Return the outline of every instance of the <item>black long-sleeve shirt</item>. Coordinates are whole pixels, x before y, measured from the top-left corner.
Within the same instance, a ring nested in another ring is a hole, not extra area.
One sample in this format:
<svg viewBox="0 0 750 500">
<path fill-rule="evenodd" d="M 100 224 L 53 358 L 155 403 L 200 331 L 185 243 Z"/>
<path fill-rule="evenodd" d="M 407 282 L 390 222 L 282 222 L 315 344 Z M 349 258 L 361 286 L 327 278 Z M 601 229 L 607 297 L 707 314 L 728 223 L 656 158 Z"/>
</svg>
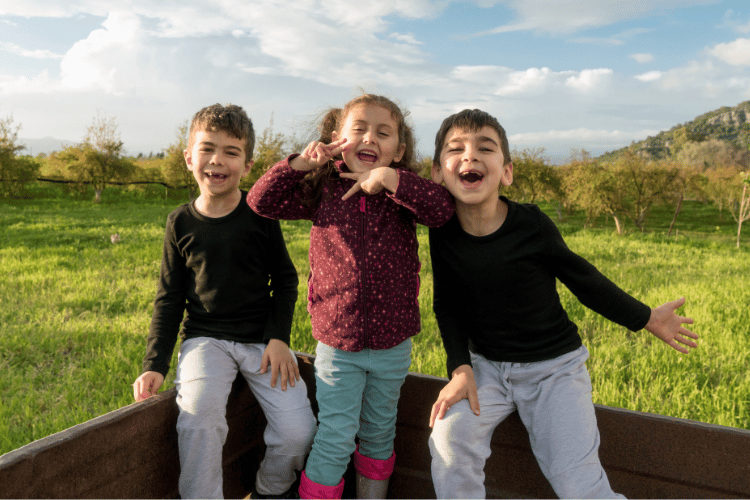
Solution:
<svg viewBox="0 0 750 500">
<path fill-rule="evenodd" d="M 259 216 L 244 201 L 246 193 L 242 193 L 242 200 L 236 209 L 227 216 L 216 218 L 205 217 L 195 210 L 193 203 L 183 205 L 168 215 L 160 275 L 143 366 L 143 371 L 156 371 L 166 375 L 179 331 L 183 340 L 196 337 L 206 337 L 246 343 L 258 343 L 278 339 L 289 344 L 292 321 L 297 294 L 298 276 L 285 245 L 279 222 Z"/>
<path fill-rule="evenodd" d="M 625 292 L 603 275 L 591 264 L 568 248 L 554 223 L 536 205 L 516 203 L 503 198 L 508 204 L 508 214 L 502 226 L 492 234 L 478 238 L 463 231 L 456 215 L 443 227 L 430 229 L 430 244 L 434 282 L 434 298 L 433 307 L 447 354 L 448 377 L 459 365 L 470 364 L 469 349 L 493 361 L 533 362 L 551 359 L 576 349 L 582 345 L 577 326 L 569 318 L 562 306 L 556 287 L 556 278 L 566 285 L 581 303 L 610 320 L 634 331 L 641 330 L 649 320 L 651 309 Z"/>
</svg>

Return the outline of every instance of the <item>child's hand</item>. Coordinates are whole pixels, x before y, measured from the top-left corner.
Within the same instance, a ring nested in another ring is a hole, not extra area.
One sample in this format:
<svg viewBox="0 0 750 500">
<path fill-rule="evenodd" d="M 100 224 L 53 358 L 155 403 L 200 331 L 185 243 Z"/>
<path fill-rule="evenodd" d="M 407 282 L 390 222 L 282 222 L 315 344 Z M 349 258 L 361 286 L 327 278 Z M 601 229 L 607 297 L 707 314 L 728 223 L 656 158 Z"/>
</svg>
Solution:
<svg viewBox="0 0 750 500">
<path fill-rule="evenodd" d="M 136 401 L 141 401 L 157 394 L 158 391 L 164 381 L 164 376 L 160 373 L 153 371 L 146 371 L 138 377 L 133 385 L 134 397 Z"/>
<path fill-rule="evenodd" d="M 454 404 L 463 399 L 468 399 L 471 408 L 476 415 L 480 415 L 480 408 L 476 384 L 472 368 L 470 365 L 462 365 L 454 370 L 452 379 L 440 392 L 437 400 L 432 409 L 429 426 L 433 428 L 436 419 L 442 419 L 447 411 Z"/>
<path fill-rule="evenodd" d="M 300 155 L 296 157 L 290 162 L 290 166 L 295 170 L 302 171 L 311 171 L 323 165 L 346 149 L 349 145 L 345 145 L 347 138 L 342 138 L 329 144 L 318 141 L 311 142 Z"/>
<path fill-rule="evenodd" d="M 689 337 L 697 340 L 699 336 L 681 325 L 686 324 L 692 324 L 694 319 L 679 316 L 674 312 L 686 302 L 684 297 L 675 301 L 666 303 L 652 310 L 650 318 L 645 329 L 681 353 L 688 354 L 689 350 L 680 344 L 693 348 L 697 347 L 698 344 L 684 337 Z"/>
<path fill-rule="evenodd" d="M 295 387 L 295 381 L 300 379 L 298 367 L 294 360 L 294 356 L 285 342 L 277 339 L 271 339 L 264 351 L 261 364 L 260 373 L 265 374 L 270 363 L 272 372 L 271 377 L 271 387 L 275 388 L 280 373 L 281 376 L 281 390 L 287 390 L 287 381 L 291 387 Z"/>
<path fill-rule="evenodd" d="M 368 194 L 375 194 L 383 190 L 384 188 L 393 193 L 397 190 L 399 181 L 398 174 L 393 168 L 387 167 L 380 167 L 372 170 L 360 173 L 342 173 L 341 177 L 351 179 L 356 181 L 355 185 L 342 197 L 342 200 L 346 200 L 358 191 L 361 190 Z"/>
</svg>

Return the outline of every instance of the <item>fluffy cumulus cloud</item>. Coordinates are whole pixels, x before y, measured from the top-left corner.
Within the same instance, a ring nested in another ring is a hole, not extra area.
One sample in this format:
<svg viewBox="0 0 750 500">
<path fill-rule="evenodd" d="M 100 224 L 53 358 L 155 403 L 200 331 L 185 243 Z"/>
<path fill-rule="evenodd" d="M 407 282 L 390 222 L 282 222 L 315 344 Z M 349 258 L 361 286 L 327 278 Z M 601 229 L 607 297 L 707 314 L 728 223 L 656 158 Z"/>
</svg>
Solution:
<svg viewBox="0 0 750 500">
<path fill-rule="evenodd" d="M 731 42 L 718 44 L 709 50 L 709 53 L 715 57 L 733 66 L 750 66 L 750 38 L 740 38 Z"/>
</svg>

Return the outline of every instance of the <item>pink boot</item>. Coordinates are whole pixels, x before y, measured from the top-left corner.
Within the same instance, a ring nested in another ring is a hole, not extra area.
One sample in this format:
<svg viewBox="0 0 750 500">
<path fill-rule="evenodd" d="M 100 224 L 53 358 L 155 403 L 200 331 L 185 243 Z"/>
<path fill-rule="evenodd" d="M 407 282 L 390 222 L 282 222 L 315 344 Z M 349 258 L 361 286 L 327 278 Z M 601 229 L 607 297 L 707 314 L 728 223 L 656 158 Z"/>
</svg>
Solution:
<svg viewBox="0 0 750 500">
<path fill-rule="evenodd" d="M 301 476 L 300 484 L 298 492 L 301 499 L 341 499 L 344 487 L 344 479 L 342 478 L 339 484 L 335 486 L 325 486 L 312 481 L 307 476 L 303 469 Z"/>
<path fill-rule="evenodd" d="M 379 460 L 366 457 L 359 453 L 359 445 L 354 454 L 354 466 L 356 473 L 356 485 L 357 497 L 360 499 L 382 499 L 386 498 L 389 483 L 389 479 L 393 472 L 395 463 L 395 451 L 388 460 Z"/>
</svg>

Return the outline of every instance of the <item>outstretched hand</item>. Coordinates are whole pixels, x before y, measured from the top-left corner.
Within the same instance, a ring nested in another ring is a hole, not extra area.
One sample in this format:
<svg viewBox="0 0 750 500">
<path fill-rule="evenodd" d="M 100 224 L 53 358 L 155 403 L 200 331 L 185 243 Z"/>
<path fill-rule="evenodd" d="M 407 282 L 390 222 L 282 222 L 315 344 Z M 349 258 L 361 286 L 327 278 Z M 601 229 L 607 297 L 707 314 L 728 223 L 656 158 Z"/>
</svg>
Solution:
<svg viewBox="0 0 750 500">
<path fill-rule="evenodd" d="M 442 419 L 451 406 L 464 399 L 468 399 L 471 408 L 476 415 L 480 415 L 480 407 L 478 397 L 478 393 L 472 368 L 469 364 L 460 366 L 454 370 L 451 380 L 441 391 L 438 396 L 437 401 L 433 404 L 430 419 L 429 426 L 433 427 L 436 420 Z"/>
<path fill-rule="evenodd" d="M 692 341 L 687 338 L 697 339 L 700 337 L 683 326 L 683 324 L 693 324 L 693 319 L 677 315 L 676 310 L 685 304 L 685 297 L 679 298 L 681 299 L 666 303 L 656 308 L 652 309 L 651 315 L 645 329 L 666 343 L 675 350 L 685 354 L 689 353 L 688 347 L 693 348 L 697 348 L 697 343 Z"/>
<path fill-rule="evenodd" d="M 360 173 L 342 173 L 341 177 L 351 179 L 356 181 L 354 185 L 341 199 L 346 200 L 360 190 L 368 194 L 375 194 L 385 189 L 395 194 L 398 187 L 399 177 L 395 169 L 388 167 L 380 167 Z"/>
<path fill-rule="evenodd" d="M 349 145 L 345 144 L 347 140 L 345 137 L 327 144 L 319 141 L 312 141 L 300 155 L 294 158 L 289 164 L 293 169 L 301 171 L 311 171 L 323 165 L 347 149 Z"/>
</svg>

